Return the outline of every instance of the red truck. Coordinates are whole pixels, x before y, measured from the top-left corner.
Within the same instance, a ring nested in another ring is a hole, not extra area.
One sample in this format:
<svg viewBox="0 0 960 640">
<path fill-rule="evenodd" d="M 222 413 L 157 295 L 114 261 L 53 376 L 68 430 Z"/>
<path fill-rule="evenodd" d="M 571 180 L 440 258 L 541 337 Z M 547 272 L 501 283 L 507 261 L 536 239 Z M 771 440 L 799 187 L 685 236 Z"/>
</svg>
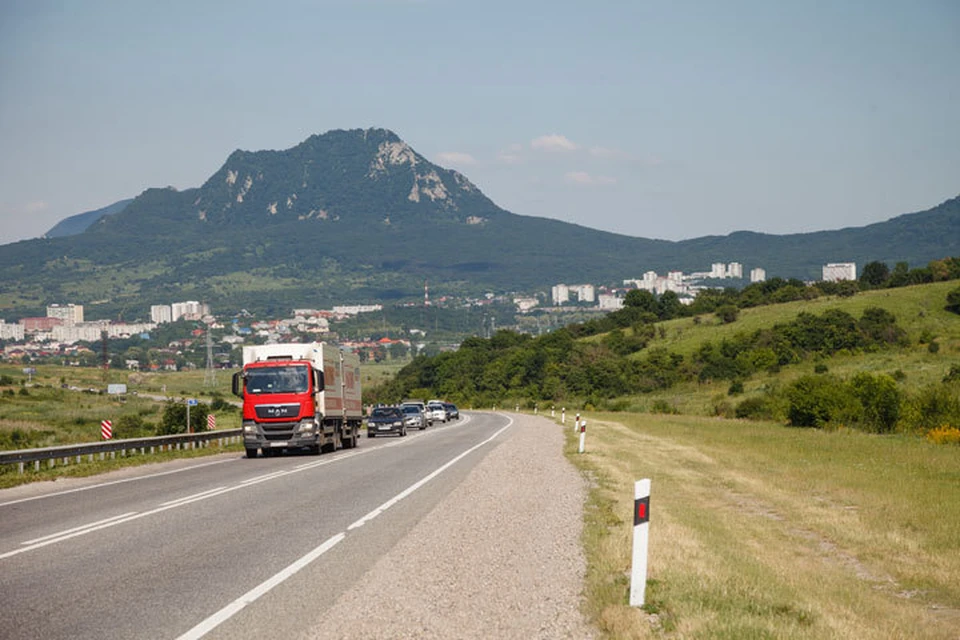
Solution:
<svg viewBox="0 0 960 640">
<path fill-rule="evenodd" d="M 242 422 L 244 447 L 248 458 L 255 458 L 260 450 L 265 457 L 276 455 L 287 449 L 304 449 L 314 453 L 335 451 L 338 447 L 349 448 L 357 446 L 363 419 L 359 357 L 325 343 L 250 345 L 243 348 L 243 370 L 233 375 L 232 392 L 243 399 Z"/>
</svg>

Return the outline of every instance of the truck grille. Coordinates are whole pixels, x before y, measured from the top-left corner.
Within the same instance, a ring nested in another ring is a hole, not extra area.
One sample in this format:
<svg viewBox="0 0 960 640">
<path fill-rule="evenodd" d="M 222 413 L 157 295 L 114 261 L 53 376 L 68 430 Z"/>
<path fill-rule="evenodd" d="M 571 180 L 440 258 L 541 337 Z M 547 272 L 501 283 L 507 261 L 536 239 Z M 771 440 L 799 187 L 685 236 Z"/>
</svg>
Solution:
<svg viewBox="0 0 960 640">
<path fill-rule="evenodd" d="M 284 423 L 261 423 L 260 427 L 263 431 L 265 439 L 269 441 L 286 441 L 292 439 L 298 423 L 282 422 Z"/>
</svg>

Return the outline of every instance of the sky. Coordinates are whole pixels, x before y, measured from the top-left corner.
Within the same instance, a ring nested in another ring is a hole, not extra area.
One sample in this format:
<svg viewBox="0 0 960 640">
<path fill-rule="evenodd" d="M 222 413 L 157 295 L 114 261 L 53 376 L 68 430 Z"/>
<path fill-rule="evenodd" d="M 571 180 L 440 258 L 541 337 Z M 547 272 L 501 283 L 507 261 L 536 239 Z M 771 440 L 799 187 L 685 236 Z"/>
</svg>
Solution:
<svg viewBox="0 0 960 640">
<path fill-rule="evenodd" d="M 197 188 L 219 169 L 233 150 L 286 149 L 329 129 L 388 128 L 433 163 L 462 172 L 498 205 L 514 213 L 551 218 L 631 236 L 677 240 L 744 230 L 780 234 L 861 226 L 932 207 L 960 193 L 960 3 L 955 0 L 691 0 L 552 1 L 362 0 L 272 1 L 0 0 L 0 244 L 41 236 L 65 217 L 105 206 L 153 187 Z"/>
</svg>

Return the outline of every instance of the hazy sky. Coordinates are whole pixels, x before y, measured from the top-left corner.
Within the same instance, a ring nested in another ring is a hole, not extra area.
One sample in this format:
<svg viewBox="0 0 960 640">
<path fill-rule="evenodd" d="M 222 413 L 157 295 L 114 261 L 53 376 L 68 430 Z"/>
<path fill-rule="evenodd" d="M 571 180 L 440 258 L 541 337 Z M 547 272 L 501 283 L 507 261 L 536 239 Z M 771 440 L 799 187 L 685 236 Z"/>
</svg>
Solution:
<svg viewBox="0 0 960 640">
<path fill-rule="evenodd" d="M 287 149 L 315 132 L 381 126 L 392 130 L 432 162 L 461 171 L 497 204 L 515 213 L 553 218 L 634 236 L 681 239 L 746 229 L 777 234 L 863 225 L 931 207 L 960 193 L 960 4 L 959 0 L 551 1 L 357 0 L 247 2 L 47 0 L 0 0 L 0 244 L 41 235 L 63 218 L 159 187 L 199 187 L 236 150 Z"/>
</svg>

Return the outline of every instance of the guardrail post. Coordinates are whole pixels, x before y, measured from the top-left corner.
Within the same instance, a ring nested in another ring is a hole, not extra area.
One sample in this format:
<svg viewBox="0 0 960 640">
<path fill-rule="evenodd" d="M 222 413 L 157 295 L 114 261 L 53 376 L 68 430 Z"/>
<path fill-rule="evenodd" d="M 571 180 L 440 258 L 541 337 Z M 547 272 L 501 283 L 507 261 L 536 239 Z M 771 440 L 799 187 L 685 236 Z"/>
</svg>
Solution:
<svg viewBox="0 0 960 640">
<path fill-rule="evenodd" d="M 36 461 L 35 462 L 35 471 L 38 472 L 40 471 L 40 461 L 38 460 Z"/>
<path fill-rule="evenodd" d="M 22 462 L 18 463 L 18 470 L 20 475 L 22 475 L 24 472 L 24 464 L 25 463 Z"/>
</svg>

